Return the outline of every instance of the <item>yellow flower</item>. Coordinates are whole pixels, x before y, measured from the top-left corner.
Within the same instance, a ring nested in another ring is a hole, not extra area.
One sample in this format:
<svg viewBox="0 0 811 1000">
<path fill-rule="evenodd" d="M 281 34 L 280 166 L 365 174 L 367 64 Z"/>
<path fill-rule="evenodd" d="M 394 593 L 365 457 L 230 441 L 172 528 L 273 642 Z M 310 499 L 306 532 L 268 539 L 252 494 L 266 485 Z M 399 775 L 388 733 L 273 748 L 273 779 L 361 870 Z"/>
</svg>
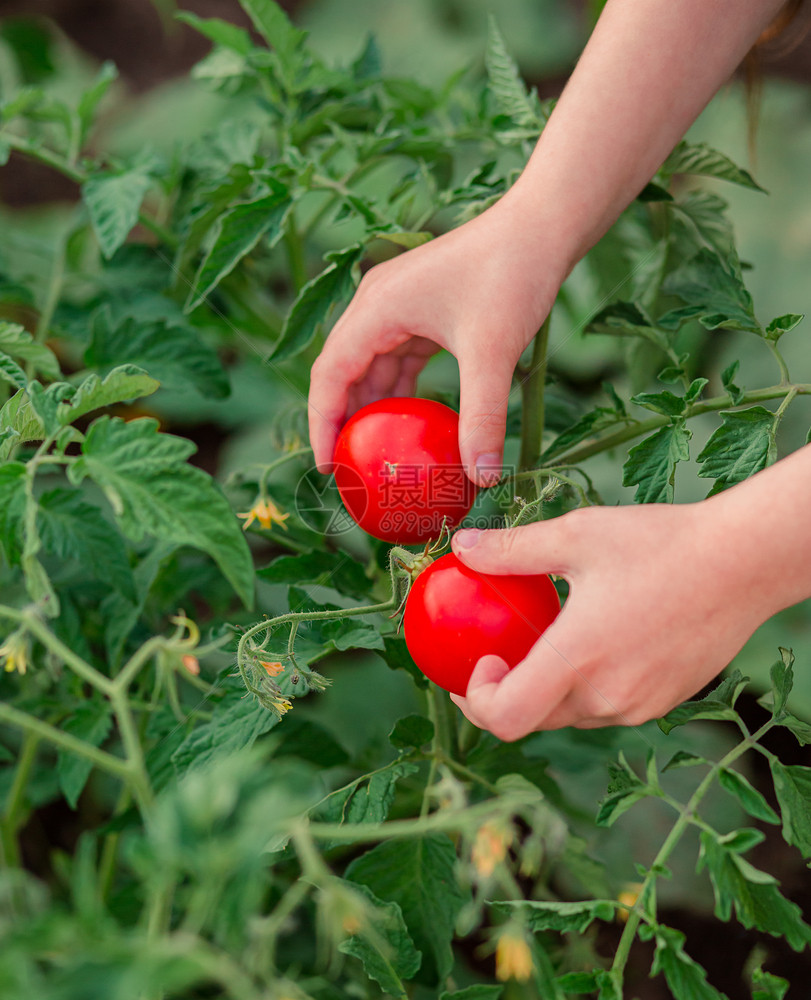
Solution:
<svg viewBox="0 0 811 1000">
<path fill-rule="evenodd" d="M 283 672 L 284 668 L 283 664 L 280 662 L 271 662 L 259 660 L 260 665 L 265 669 L 269 676 L 273 677 L 277 676 Z"/>
<path fill-rule="evenodd" d="M 259 498 L 248 512 L 240 513 L 236 516 L 245 520 L 242 530 L 245 530 L 256 520 L 262 528 L 270 529 L 274 523 L 278 523 L 285 531 L 287 527 L 284 523 L 291 514 L 281 511 L 270 499 Z"/>
<path fill-rule="evenodd" d="M 26 673 L 28 661 L 28 649 L 27 644 L 21 632 L 14 632 L 0 648 L 0 659 L 3 659 L 6 672 L 18 671 L 21 675 Z"/>
<path fill-rule="evenodd" d="M 498 939 L 496 951 L 496 977 L 501 981 L 506 981 L 512 978 L 522 982 L 530 979 L 533 972 L 533 962 L 530 948 L 524 936 L 517 930 L 503 932 Z"/>
<path fill-rule="evenodd" d="M 280 697 L 271 699 L 273 708 L 281 715 L 283 715 L 292 708 L 292 702 L 286 698 Z"/>
<path fill-rule="evenodd" d="M 635 882 L 633 883 L 628 883 L 624 889 L 618 895 L 618 901 L 621 905 L 616 914 L 618 920 L 626 923 L 632 909 L 638 900 L 640 892 L 643 887 L 642 883 Z"/>
<path fill-rule="evenodd" d="M 478 874 L 483 877 L 491 876 L 498 864 L 504 860 L 509 845 L 512 839 L 511 833 L 508 829 L 500 828 L 491 824 L 485 823 L 478 830 L 472 851 L 472 860 Z"/>
</svg>

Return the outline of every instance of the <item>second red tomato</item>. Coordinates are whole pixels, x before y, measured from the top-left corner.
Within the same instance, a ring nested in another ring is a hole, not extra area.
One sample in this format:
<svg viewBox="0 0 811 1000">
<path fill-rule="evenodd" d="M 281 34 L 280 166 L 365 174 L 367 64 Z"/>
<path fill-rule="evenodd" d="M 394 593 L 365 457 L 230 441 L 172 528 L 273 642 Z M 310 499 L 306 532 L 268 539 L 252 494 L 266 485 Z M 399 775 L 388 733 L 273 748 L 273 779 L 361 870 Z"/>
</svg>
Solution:
<svg viewBox="0 0 811 1000">
<path fill-rule="evenodd" d="M 464 565 L 453 553 L 448 553 L 432 563 L 418 575 L 408 596 L 404 616 L 404 633 L 407 646 L 415 663 L 428 678 L 446 690 L 461 695 L 465 695 L 472 670 L 480 658 L 488 654 L 498 655 L 512 668 L 522 660 L 559 613 L 560 601 L 554 585 L 547 575 L 491 575 L 478 573 Z"/>
</svg>

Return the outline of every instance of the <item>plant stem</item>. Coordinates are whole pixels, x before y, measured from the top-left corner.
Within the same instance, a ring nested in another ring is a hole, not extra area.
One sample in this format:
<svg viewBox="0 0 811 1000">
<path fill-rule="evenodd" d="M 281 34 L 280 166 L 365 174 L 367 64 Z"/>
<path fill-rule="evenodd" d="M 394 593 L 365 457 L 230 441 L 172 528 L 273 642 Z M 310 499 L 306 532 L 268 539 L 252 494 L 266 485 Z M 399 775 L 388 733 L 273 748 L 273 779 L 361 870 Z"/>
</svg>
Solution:
<svg viewBox="0 0 811 1000">
<path fill-rule="evenodd" d="M 550 320 L 550 314 L 545 319 L 534 339 L 532 356 L 529 368 L 521 377 L 522 413 L 521 438 L 519 462 L 519 470 L 532 469 L 540 456 L 544 424 L 544 394 L 547 365 L 547 354 Z"/>
<path fill-rule="evenodd" d="M 18 846 L 16 836 L 23 807 L 23 799 L 32 768 L 35 762 L 40 736 L 29 731 L 25 731 L 12 785 L 8 793 L 0 825 L 0 837 L 2 837 L 4 860 L 5 865 L 18 867 L 20 862 Z"/>
<path fill-rule="evenodd" d="M 719 773 L 754 746 L 757 742 L 773 725 L 771 718 L 752 735 L 747 737 L 729 751 L 719 762 L 715 763 L 696 788 L 684 807 L 657 854 L 646 876 L 636 904 L 629 915 L 614 957 L 611 971 L 621 976 L 628 959 L 631 947 L 636 936 L 636 932 L 642 917 L 639 901 L 645 899 L 648 891 L 659 876 L 657 870 L 664 866 L 681 837 L 690 824 L 694 822 L 694 815 L 698 805 Z"/>
<path fill-rule="evenodd" d="M 643 421 L 639 421 L 603 436 L 593 441 L 575 448 L 558 456 L 552 451 L 546 457 L 558 459 L 562 464 L 572 465 L 669 424 L 670 420 L 669 416 L 657 414 Z M 791 391 L 795 395 L 811 395 L 811 383 L 795 383 L 787 385 L 783 384 L 747 392 L 739 404 L 735 405 L 727 394 L 699 402 L 687 407 L 684 416 L 689 418 L 705 413 L 727 409 L 734 411 L 751 404 L 787 396 Z"/>
</svg>

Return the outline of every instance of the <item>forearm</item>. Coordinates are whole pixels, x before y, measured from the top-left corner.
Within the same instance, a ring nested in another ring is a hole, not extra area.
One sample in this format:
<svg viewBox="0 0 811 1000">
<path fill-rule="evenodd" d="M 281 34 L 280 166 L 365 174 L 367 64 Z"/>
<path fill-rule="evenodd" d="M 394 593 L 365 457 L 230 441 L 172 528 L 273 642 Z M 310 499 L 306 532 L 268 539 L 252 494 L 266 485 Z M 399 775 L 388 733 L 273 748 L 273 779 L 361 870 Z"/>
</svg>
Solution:
<svg viewBox="0 0 811 1000">
<path fill-rule="evenodd" d="M 703 503 L 712 526 L 713 550 L 706 554 L 728 580 L 728 586 L 745 599 L 756 598 L 763 604 L 762 618 L 811 596 L 811 445 L 806 445 L 762 472 Z"/>
<path fill-rule="evenodd" d="M 609 0 L 523 174 L 504 201 L 505 210 L 512 206 L 521 218 L 535 221 L 535 238 L 548 240 L 551 231 L 566 253 L 569 269 L 605 233 L 621 212 L 643 188 L 719 88 L 723 85 L 782 5 L 784 0 Z"/>
</svg>

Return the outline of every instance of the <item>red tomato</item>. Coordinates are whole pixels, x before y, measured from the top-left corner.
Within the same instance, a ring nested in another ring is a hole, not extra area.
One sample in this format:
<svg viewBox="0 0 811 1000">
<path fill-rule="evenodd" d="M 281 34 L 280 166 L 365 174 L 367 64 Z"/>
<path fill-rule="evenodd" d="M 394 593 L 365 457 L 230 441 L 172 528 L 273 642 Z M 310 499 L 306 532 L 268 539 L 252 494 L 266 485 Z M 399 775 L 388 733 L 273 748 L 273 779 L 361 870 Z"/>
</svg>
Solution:
<svg viewBox="0 0 811 1000">
<path fill-rule="evenodd" d="M 486 654 L 497 654 L 512 668 L 523 659 L 560 610 L 559 598 L 551 579 L 545 575 L 530 576 L 481 574 L 467 567 L 451 552 L 434 561 L 421 572 L 413 584 L 406 603 L 404 622 L 405 640 L 414 662 L 427 677 L 446 690 L 461 695 L 465 694 L 470 676 L 477 661 Z"/>
<path fill-rule="evenodd" d="M 444 517 L 451 528 L 464 519 L 474 500 L 477 488 L 466 475 L 462 466 L 458 442 L 458 414 L 447 406 L 431 400 L 408 397 L 396 397 L 377 401 L 362 408 L 349 419 L 339 434 L 333 458 L 335 481 L 344 504 L 352 517 L 367 533 L 387 542 L 406 544 L 424 543 L 439 536 Z"/>
</svg>

